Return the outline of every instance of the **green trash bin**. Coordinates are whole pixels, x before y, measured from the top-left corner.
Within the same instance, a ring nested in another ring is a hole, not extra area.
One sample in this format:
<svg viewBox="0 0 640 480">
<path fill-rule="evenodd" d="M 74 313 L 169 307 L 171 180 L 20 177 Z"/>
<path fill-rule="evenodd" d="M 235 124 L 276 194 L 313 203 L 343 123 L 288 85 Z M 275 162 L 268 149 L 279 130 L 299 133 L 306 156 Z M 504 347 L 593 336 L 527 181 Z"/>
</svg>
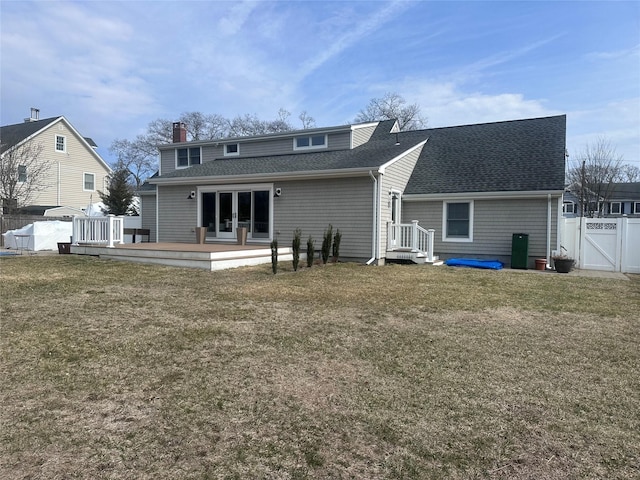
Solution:
<svg viewBox="0 0 640 480">
<path fill-rule="evenodd" d="M 514 233 L 512 236 L 512 245 L 511 268 L 514 269 L 527 269 L 528 265 L 528 255 L 529 235 L 525 233 Z"/>
</svg>

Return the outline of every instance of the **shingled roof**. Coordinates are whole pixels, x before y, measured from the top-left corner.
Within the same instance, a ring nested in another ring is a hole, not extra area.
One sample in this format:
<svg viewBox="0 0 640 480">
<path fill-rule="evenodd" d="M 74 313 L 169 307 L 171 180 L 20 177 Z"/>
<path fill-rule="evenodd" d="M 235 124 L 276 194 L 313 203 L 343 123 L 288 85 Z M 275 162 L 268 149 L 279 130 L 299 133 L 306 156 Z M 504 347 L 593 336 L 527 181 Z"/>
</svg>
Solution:
<svg viewBox="0 0 640 480">
<path fill-rule="evenodd" d="M 207 177 L 270 175 L 302 174 L 320 172 L 376 169 L 428 138 L 405 191 L 405 195 L 417 194 L 426 195 L 484 192 L 560 191 L 564 190 L 566 115 L 549 117 L 402 132 L 397 136 L 400 144 L 396 144 L 396 135 L 389 133 L 395 121 L 391 120 L 380 122 L 370 140 L 359 147 L 349 150 L 330 150 L 269 156 L 221 158 L 185 169 L 179 169 L 151 180 L 152 183 L 172 182 Z"/>
<path fill-rule="evenodd" d="M 3 153 L 7 150 L 12 148 L 39 131 L 60 118 L 61 117 L 53 117 L 41 120 L 10 125 L 0 127 L 0 140 L 1 146 L 0 153 Z"/>
<path fill-rule="evenodd" d="M 566 115 L 549 117 L 431 129 L 425 130 L 429 138 L 405 190 L 405 194 L 442 194 L 486 192 L 533 191 L 562 191 L 564 187 L 566 141 L 565 143 Z"/>
</svg>

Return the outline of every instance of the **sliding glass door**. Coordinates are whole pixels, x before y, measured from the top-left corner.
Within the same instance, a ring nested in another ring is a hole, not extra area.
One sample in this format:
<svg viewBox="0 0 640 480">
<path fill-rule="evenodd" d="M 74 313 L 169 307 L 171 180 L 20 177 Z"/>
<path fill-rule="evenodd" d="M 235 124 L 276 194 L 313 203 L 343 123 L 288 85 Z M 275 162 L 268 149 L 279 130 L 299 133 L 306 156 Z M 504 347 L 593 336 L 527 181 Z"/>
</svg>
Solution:
<svg viewBox="0 0 640 480">
<path fill-rule="evenodd" d="M 247 228 L 248 239 L 271 239 L 271 190 L 256 189 L 254 190 L 226 190 L 202 192 L 200 197 L 201 219 L 201 225 L 207 227 L 207 239 L 235 239 L 237 235 L 237 228 Z"/>
</svg>

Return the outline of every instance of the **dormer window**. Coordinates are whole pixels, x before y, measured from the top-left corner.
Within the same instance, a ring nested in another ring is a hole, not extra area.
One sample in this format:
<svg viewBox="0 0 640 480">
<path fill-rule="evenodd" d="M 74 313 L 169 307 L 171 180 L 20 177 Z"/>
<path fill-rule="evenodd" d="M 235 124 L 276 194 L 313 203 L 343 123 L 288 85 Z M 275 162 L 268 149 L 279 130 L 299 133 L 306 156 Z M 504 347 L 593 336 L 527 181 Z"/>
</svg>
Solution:
<svg viewBox="0 0 640 480">
<path fill-rule="evenodd" d="M 224 149 L 224 155 L 227 156 L 238 156 L 239 154 L 239 146 L 238 142 L 233 144 L 225 144 Z"/>
<path fill-rule="evenodd" d="M 196 165 L 201 163 L 201 156 L 200 147 L 193 147 L 191 148 L 180 148 L 176 150 L 176 162 L 177 168 L 190 167 L 188 166 Z"/>
<path fill-rule="evenodd" d="M 294 140 L 294 150 L 311 149 L 318 149 L 327 147 L 327 135 L 315 135 L 295 137 Z"/>
</svg>

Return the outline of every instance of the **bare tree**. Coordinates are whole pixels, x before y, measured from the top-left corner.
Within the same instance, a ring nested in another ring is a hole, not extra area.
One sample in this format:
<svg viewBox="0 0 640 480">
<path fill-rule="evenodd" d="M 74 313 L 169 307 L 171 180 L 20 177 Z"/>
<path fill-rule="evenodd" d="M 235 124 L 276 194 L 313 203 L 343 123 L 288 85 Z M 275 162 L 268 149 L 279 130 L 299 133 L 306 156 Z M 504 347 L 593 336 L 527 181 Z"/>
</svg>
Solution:
<svg viewBox="0 0 640 480">
<path fill-rule="evenodd" d="M 309 115 L 306 111 L 302 111 L 298 117 L 302 124 L 302 128 L 305 129 L 315 128 L 316 124 L 314 118 Z"/>
<path fill-rule="evenodd" d="M 386 93 L 383 97 L 371 99 L 368 105 L 358 113 L 354 121 L 357 122 L 367 122 L 392 119 L 397 119 L 400 130 L 413 130 L 425 128 L 427 125 L 427 119 L 421 115 L 420 108 L 417 104 L 413 104 L 407 105 L 405 99 L 397 93 Z"/>
<path fill-rule="evenodd" d="M 154 174 L 157 169 L 157 165 L 156 161 L 157 151 L 156 147 L 149 142 L 144 136 L 140 135 L 133 142 L 125 139 L 113 141 L 110 147 L 110 151 L 117 155 L 117 161 L 112 166 L 113 170 L 120 170 L 125 169 L 132 177 L 136 187 L 140 187 L 148 177 Z"/>
<path fill-rule="evenodd" d="M 30 205 L 36 198 L 38 194 L 49 186 L 47 178 L 53 162 L 42 157 L 44 146 L 40 143 L 29 141 L 7 149 L 0 158 L 0 196 L 4 205 L 4 213 L 16 213 L 20 208 Z"/>
<path fill-rule="evenodd" d="M 577 156 L 577 163 L 567 172 L 567 180 L 573 193 L 578 197 L 580 215 L 590 217 L 601 216 L 605 213 L 604 209 L 606 204 L 610 200 L 615 188 L 615 184 L 620 178 L 622 163 L 622 157 L 617 154 L 615 148 L 607 138 L 600 138 L 592 144 L 587 144 L 584 149 Z"/>
<path fill-rule="evenodd" d="M 620 170 L 619 181 L 623 183 L 628 182 L 640 182 L 640 168 L 630 164 L 623 164 Z"/>
</svg>

